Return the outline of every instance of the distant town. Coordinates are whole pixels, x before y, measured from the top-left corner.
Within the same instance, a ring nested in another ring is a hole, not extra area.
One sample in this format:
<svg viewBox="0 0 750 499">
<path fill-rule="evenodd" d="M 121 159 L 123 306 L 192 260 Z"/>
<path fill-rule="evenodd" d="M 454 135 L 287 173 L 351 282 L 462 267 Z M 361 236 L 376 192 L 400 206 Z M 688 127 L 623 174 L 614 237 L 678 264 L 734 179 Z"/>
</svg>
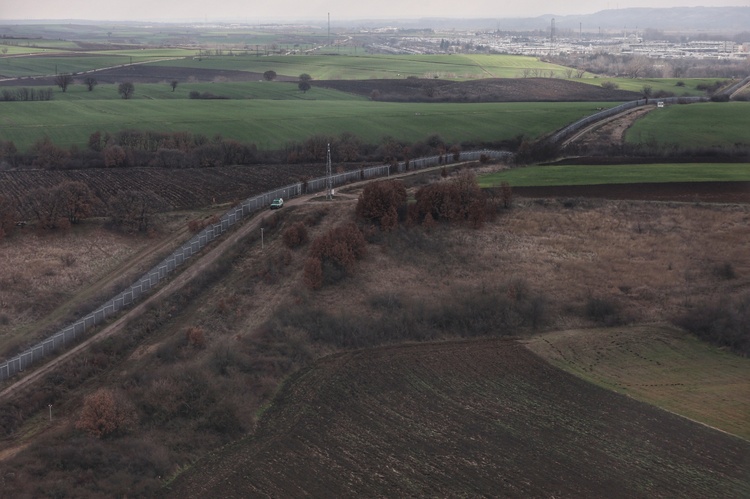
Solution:
<svg viewBox="0 0 750 499">
<path fill-rule="evenodd" d="M 391 38 L 381 37 L 388 32 L 388 27 L 377 31 L 381 38 L 376 44 L 372 44 L 369 48 L 396 54 L 422 54 L 484 52 L 537 56 L 572 54 L 593 54 L 600 53 L 641 55 L 657 59 L 673 59 L 690 58 L 744 61 L 750 54 L 750 41 L 740 43 L 730 40 L 688 40 L 684 41 L 646 40 L 637 33 L 623 34 L 619 36 L 588 36 L 556 37 L 549 34 L 535 36 L 493 32 L 481 33 L 446 33 L 442 37 L 440 33 L 408 34 L 399 34 L 399 30 L 394 29 Z"/>
</svg>

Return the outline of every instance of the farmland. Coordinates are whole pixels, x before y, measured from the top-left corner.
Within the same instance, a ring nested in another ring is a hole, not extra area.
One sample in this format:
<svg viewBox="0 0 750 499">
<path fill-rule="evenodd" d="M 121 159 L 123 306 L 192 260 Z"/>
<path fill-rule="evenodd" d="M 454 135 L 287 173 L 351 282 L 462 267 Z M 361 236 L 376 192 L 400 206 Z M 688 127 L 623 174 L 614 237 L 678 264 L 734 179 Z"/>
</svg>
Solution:
<svg viewBox="0 0 750 499">
<path fill-rule="evenodd" d="M 750 450 L 748 442 L 730 437 L 604 389 L 557 370 L 516 343 L 508 340 L 484 340 L 382 348 L 327 357 L 288 379 L 254 435 L 213 454 L 173 483 L 171 497 L 204 496 L 240 497 L 249 495 L 296 496 L 304 494 L 346 496 L 407 494 L 412 496 L 493 495 L 520 497 L 555 495 L 624 497 L 662 495 L 686 497 L 727 496 L 739 497 L 750 493 L 750 484 L 742 462 Z"/>
<path fill-rule="evenodd" d="M 649 113 L 642 120 L 638 120 L 626 134 L 625 138 L 627 143 L 647 143 L 652 142 L 668 146 L 689 144 L 695 148 L 746 146 L 750 145 L 750 136 L 747 132 L 750 121 L 750 102 L 730 102 L 728 103 L 702 103 L 685 106 L 671 106 L 662 110 L 667 112 Z"/>
<path fill-rule="evenodd" d="M 654 164 L 584 165 L 555 165 L 533 166 L 502 171 L 480 177 L 479 182 L 484 187 L 498 186 L 503 180 L 515 187 L 538 186 L 580 186 L 612 184 L 660 183 L 709 182 L 750 182 L 750 163 L 697 163 L 663 164 Z"/>
<path fill-rule="evenodd" d="M 709 346 L 677 330 L 664 326 L 640 326 L 627 328 L 575 330 L 542 335 L 528 341 L 529 347 L 555 365 L 593 383 L 657 406 L 750 440 L 750 360 L 736 356 L 717 348 Z"/>
<path fill-rule="evenodd" d="M 741 497 L 750 496 L 749 362 L 740 354 L 748 321 L 750 278 L 750 164 L 710 162 L 647 164 L 602 152 L 604 166 L 577 153 L 563 164 L 524 167 L 490 161 L 473 164 L 486 187 L 511 183 L 510 200 L 498 189 L 486 189 L 488 203 L 479 223 L 409 221 L 385 232 L 361 222 L 362 258 L 345 270 L 325 261 L 326 280 L 320 289 L 310 288 L 305 274 L 316 246 L 353 219 L 362 184 L 336 188 L 336 195 L 290 198 L 281 210 L 264 210 L 190 261 L 134 314 L 116 318 L 119 331 L 0 403 L 0 496 L 117 497 L 227 497 L 272 496 Z M 16 215 L 29 222 L 0 241 L 0 351 L 17 352 L 108 299 L 234 202 L 283 184 L 324 174 L 324 162 L 305 148 L 350 132 L 363 140 L 357 159 L 334 160 L 334 169 L 359 168 L 398 140 L 396 155 L 422 150 L 441 155 L 450 145 L 534 148 L 533 139 L 642 91 L 641 87 L 698 94 L 703 80 L 614 79 L 621 89 L 602 88 L 600 78 L 562 79 L 573 70 L 529 58 L 491 55 L 387 56 L 366 54 L 361 45 L 328 48 L 322 31 L 282 33 L 113 26 L 106 29 L 63 25 L 33 27 L 46 38 L 12 46 L 0 63 L 0 74 L 40 77 L 0 82 L 0 91 L 26 85 L 54 87 L 54 101 L 0 103 L 0 147 L 11 139 L 20 151 L 0 159 L 0 196 L 16 201 Z M 29 201 L 35 188 L 51 188 L 40 199 L 67 181 L 83 181 L 103 202 L 124 191 L 152 191 L 167 205 L 146 233 L 126 233 L 105 221 L 113 209 L 97 204 L 91 217 L 69 228 L 42 229 Z M 618 153 L 662 144 L 659 127 L 681 120 L 719 130 L 710 143 L 724 148 L 747 147 L 744 103 L 696 104 L 697 114 L 678 114 L 694 105 L 655 109 L 643 121 L 658 119 L 627 147 L 612 134 L 591 140 Z M 127 421 L 103 438 L 81 424 L 92 394 L 110 391 Z M 465 165 L 439 167 L 401 179 L 411 202 L 422 186 L 440 187 L 464 175 Z M 35 144 L 42 136 L 80 156 L 66 164 L 35 162 Z M 100 83 L 90 93 L 81 83 L 84 73 L 63 94 L 49 75 L 123 65 L 92 73 Z M 709 320 L 714 347 L 680 328 L 695 318 Z M 192 132 L 208 139 L 153 134 L 107 137 L 125 129 Z M 140 161 L 105 162 L 105 149 L 118 147 Z M 202 147 L 227 151 L 227 160 L 187 154 Z M 116 91 L 118 82 L 135 81 L 135 96 L 124 101 Z M 691 152 L 697 142 L 685 127 L 677 147 Z M 296 86 L 300 73 L 312 74 L 312 88 L 304 93 Z M 338 54 L 278 56 L 274 52 L 308 50 Z M 289 243 L 291 228 L 305 235 L 297 247 Z M 190 99 L 190 92 L 212 94 L 218 99 Z M 261 81 L 266 70 L 277 72 L 276 81 Z M 528 73 L 546 76 L 503 80 Z"/>
<path fill-rule="evenodd" d="M 317 134 L 338 136 L 347 130 L 369 143 L 379 143 L 383 137 L 398 133 L 399 140 L 418 141 L 436 133 L 451 143 L 466 141 L 495 141 L 519 136 L 538 137 L 589 114 L 598 107 L 612 105 L 608 103 L 559 103 L 552 105 L 541 103 L 469 103 L 401 104 L 354 100 L 337 101 L 334 105 L 326 100 L 176 100 L 158 99 L 124 100 L 120 99 L 35 102 L 4 102 L 0 128 L 4 140 L 12 140 L 20 150 L 25 150 L 42 137 L 47 136 L 57 145 L 85 147 L 90 134 L 96 131 L 113 133 L 119 130 L 136 128 L 141 130 L 186 131 L 211 137 L 218 134 L 226 138 L 255 143 L 262 150 L 281 149 L 290 142 L 305 140 Z"/>
</svg>

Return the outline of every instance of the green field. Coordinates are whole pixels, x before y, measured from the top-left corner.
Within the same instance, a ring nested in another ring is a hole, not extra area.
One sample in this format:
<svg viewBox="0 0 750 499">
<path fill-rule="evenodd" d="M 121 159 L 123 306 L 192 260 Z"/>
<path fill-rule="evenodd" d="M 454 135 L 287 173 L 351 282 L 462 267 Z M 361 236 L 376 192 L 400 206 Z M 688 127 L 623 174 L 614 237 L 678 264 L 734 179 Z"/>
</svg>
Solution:
<svg viewBox="0 0 750 499">
<path fill-rule="evenodd" d="M 480 187 L 496 187 L 504 181 L 516 187 L 535 186 L 583 185 L 641 183 L 731 181 L 750 181 L 750 163 L 682 163 L 678 164 L 595 165 L 553 165 L 516 168 L 478 177 Z"/>
<path fill-rule="evenodd" d="M 690 335 L 668 327 L 636 326 L 636 327 L 556 332 L 538 337 L 528 342 L 530 348 L 556 366 L 594 383 L 750 440 L 750 360 L 707 344 Z"/>
<path fill-rule="evenodd" d="M 435 77 L 460 80 L 478 78 L 520 77 L 525 68 L 553 71 L 561 75 L 566 68 L 542 62 L 533 57 L 502 55 L 417 55 L 410 56 L 371 55 L 362 54 L 353 56 L 302 55 L 257 57 L 253 55 L 232 56 L 213 56 L 198 58 L 191 58 L 162 62 L 158 65 L 178 67 L 195 67 L 217 69 L 229 69 L 262 73 L 271 69 L 282 75 L 297 77 L 303 73 L 309 74 L 315 79 L 353 79 L 421 77 Z"/>
<path fill-rule="evenodd" d="M 452 103 L 408 104 L 350 100 L 342 101 L 289 99 L 285 100 L 250 99 L 236 100 L 203 100 L 183 99 L 81 100 L 34 102 L 3 102 L 0 118 L 0 136 L 15 143 L 22 152 L 46 134 L 56 145 L 86 147 L 89 135 L 96 131 L 112 133 L 124 129 L 171 131 L 187 131 L 212 137 L 217 134 L 245 142 L 253 142 L 262 150 L 278 149 L 293 141 L 302 141 L 316 134 L 339 135 L 344 132 L 351 132 L 367 143 L 379 143 L 383 137 L 390 136 L 409 142 L 423 140 L 433 134 L 438 134 L 449 143 L 468 141 L 497 141 L 522 135 L 533 138 L 549 132 L 589 114 L 598 106 L 609 106 L 613 103 Z M 318 89 L 308 91 L 309 98 L 317 95 Z M 164 91 L 168 88 L 166 84 L 159 87 Z"/>
<path fill-rule="evenodd" d="M 662 145 L 676 145 L 697 148 L 744 146 L 750 146 L 750 102 L 738 102 L 716 103 L 709 102 L 687 105 L 676 105 L 657 110 L 636 121 L 626 133 L 626 143 L 653 143 Z"/>
<path fill-rule="evenodd" d="M 184 57 L 193 51 L 179 50 L 157 49 L 153 50 L 123 50 L 90 52 L 70 51 L 62 56 L 50 54 L 16 57 L 0 57 L 0 77 L 19 77 L 53 75 L 59 73 L 77 73 L 122 65 L 157 61 L 177 57 Z M 9 52 L 14 48 L 19 49 L 11 46 Z"/>
<path fill-rule="evenodd" d="M 594 78 L 584 78 L 578 81 L 599 86 L 605 82 L 610 82 L 616 84 L 619 89 L 637 92 L 642 92 L 645 86 L 651 87 L 652 95 L 660 91 L 673 93 L 675 97 L 688 96 L 707 96 L 706 91 L 696 88 L 700 85 L 712 85 L 718 81 L 725 81 L 725 79 L 719 78 L 618 78 L 596 77 Z M 677 82 L 683 82 L 685 86 L 677 86 Z"/>
</svg>

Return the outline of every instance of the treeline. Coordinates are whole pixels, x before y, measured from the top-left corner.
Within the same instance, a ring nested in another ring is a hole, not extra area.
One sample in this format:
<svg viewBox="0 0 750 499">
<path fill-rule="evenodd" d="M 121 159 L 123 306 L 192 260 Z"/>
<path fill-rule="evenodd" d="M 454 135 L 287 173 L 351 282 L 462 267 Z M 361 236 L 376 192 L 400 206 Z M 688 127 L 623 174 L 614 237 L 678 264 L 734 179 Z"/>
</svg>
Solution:
<svg viewBox="0 0 750 499">
<path fill-rule="evenodd" d="M 750 73 L 750 62 L 746 61 L 688 58 L 669 60 L 653 59 L 643 55 L 619 54 L 602 53 L 589 54 L 562 54 L 546 57 L 544 61 L 570 67 L 577 68 L 581 71 L 604 75 L 638 78 L 732 78 Z"/>
<path fill-rule="evenodd" d="M 92 216 L 107 216 L 112 227 L 127 232 L 148 232 L 153 230 L 157 213 L 163 211 L 166 206 L 165 201 L 151 191 L 122 191 L 104 200 L 84 182 L 67 181 L 53 187 L 33 189 L 18 203 L 0 195 L 0 240 L 10 235 L 18 228 L 26 225 L 26 221 L 17 222 L 19 213 L 30 214 L 37 229 L 46 231 L 51 230 L 64 231 Z"/>
<path fill-rule="evenodd" d="M 23 88 L 11 89 L 5 89 L 0 92 L 0 101 L 10 102 L 15 101 L 48 101 L 53 100 L 54 96 L 52 88 L 47 88 L 21 87 Z"/>
<path fill-rule="evenodd" d="M 89 136 L 86 149 L 75 146 L 66 149 L 56 145 L 47 137 L 40 139 L 25 153 L 20 152 L 12 141 L 0 141 L 0 170 L 28 167 L 47 169 L 119 168 L 128 167 L 194 168 L 257 164 L 325 162 L 329 143 L 333 162 L 406 161 L 412 158 L 434 155 L 452 154 L 465 149 L 488 148 L 515 150 L 524 137 L 492 143 L 480 142 L 467 142 L 459 144 L 449 144 L 438 135 L 433 135 L 422 141 L 412 143 L 386 136 L 378 144 L 369 144 L 348 131 L 338 136 L 314 135 L 302 142 L 291 142 L 280 150 L 260 151 L 254 143 L 242 142 L 217 135 L 212 138 L 188 132 L 167 132 L 132 130 L 124 130 L 114 133 L 96 131 Z"/>
</svg>

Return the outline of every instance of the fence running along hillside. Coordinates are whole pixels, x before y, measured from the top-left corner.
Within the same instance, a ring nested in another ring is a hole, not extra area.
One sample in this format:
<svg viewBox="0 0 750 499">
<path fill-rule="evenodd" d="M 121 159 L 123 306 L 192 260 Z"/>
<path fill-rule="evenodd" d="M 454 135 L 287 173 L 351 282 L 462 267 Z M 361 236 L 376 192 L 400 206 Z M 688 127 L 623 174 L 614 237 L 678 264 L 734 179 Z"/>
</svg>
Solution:
<svg viewBox="0 0 750 499">
<path fill-rule="evenodd" d="M 288 185 L 248 199 L 225 213 L 216 224 L 210 225 L 197 234 L 139 278 L 136 282 L 89 314 L 14 357 L 0 364 L 0 380 L 5 380 L 23 371 L 33 364 L 61 349 L 74 344 L 95 327 L 102 324 L 109 318 L 139 301 L 163 280 L 194 255 L 245 217 L 251 214 L 268 208 L 274 198 L 293 198 L 305 194 L 324 191 L 327 187 L 327 177 L 322 177 L 311 180 Z M 332 188 L 357 181 L 389 176 L 392 173 L 400 173 L 445 164 L 452 159 L 456 162 L 477 161 L 484 157 L 495 159 L 503 159 L 512 155 L 506 151 L 481 150 L 477 151 L 459 152 L 457 158 L 453 155 L 425 157 L 392 165 L 383 165 L 332 175 Z"/>
<path fill-rule="evenodd" d="M 647 105 L 656 105 L 658 101 L 667 104 L 683 104 L 706 101 L 706 97 L 669 97 L 667 98 L 655 98 L 643 99 L 627 102 L 612 108 L 601 111 L 584 118 L 565 127 L 556 132 L 547 139 L 547 142 L 555 144 L 560 142 L 585 127 L 628 110 Z"/>
</svg>

